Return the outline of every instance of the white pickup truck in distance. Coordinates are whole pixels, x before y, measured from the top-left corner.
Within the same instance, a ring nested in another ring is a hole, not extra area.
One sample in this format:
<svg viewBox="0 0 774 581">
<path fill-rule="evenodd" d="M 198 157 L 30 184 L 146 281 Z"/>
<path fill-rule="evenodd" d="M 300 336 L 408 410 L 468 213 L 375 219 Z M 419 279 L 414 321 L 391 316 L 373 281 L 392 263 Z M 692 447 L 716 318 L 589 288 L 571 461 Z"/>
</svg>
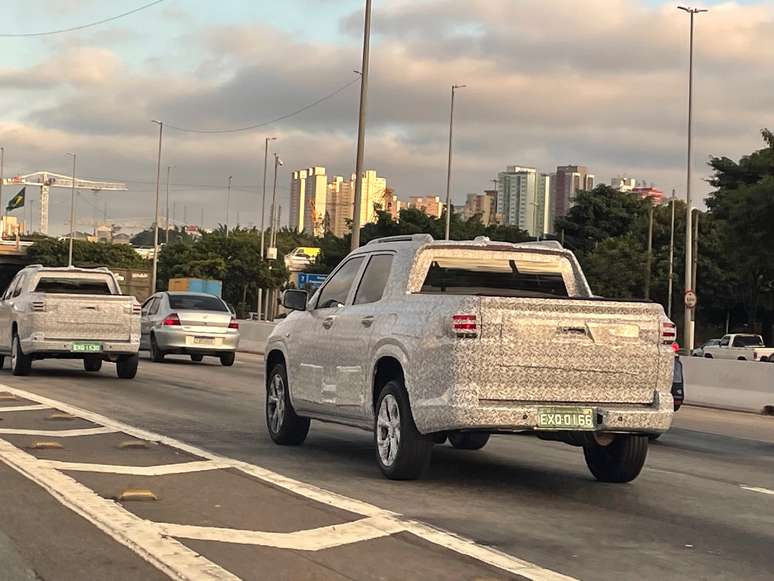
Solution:
<svg viewBox="0 0 774 581">
<path fill-rule="evenodd" d="M 29 375 L 33 361 L 50 358 L 83 360 L 85 371 L 95 372 L 101 369 L 103 361 L 115 362 L 118 377 L 129 379 L 136 377 L 140 336 L 140 305 L 134 297 L 123 295 L 115 276 L 108 269 L 51 268 L 35 265 L 24 268 L 18 273 L 0 299 L 0 368 L 6 355 L 10 355 L 12 372 L 16 375 Z"/>
<path fill-rule="evenodd" d="M 515 244 L 492 242 L 485 238 L 461 242 L 435 241 L 429 234 L 378 239 L 352 252 L 308 301 L 305 291 L 286 290 L 283 305 L 294 310 L 269 336 L 266 351 L 267 380 L 266 419 L 271 438 L 280 445 L 302 444 L 313 418 L 365 428 L 374 432 L 377 462 L 388 479 L 419 478 L 427 466 L 433 445 L 449 441 L 454 448 L 469 450 L 481 449 L 493 433 L 534 432 L 538 437 L 582 447 L 587 465 L 599 481 L 626 482 L 636 478 L 645 463 L 649 438 L 669 430 L 674 412 L 672 389 L 675 329 L 658 303 L 605 300 L 593 295 L 574 255 L 555 242 Z"/>
<path fill-rule="evenodd" d="M 734 360 L 749 361 L 774 362 L 774 348 L 766 348 L 763 339 L 760 335 L 750 334 L 730 334 L 723 336 L 718 345 L 708 346 L 703 349 L 705 358 L 728 359 Z"/>
</svg>

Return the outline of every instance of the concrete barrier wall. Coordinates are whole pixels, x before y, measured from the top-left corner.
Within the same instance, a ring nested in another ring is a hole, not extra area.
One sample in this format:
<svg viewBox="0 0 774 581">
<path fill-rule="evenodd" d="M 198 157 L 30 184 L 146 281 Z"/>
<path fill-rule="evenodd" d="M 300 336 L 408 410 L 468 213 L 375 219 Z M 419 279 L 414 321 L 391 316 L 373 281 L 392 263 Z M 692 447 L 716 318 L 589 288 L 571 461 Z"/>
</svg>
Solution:
<svg viewBox="0 0 774 581">
<path fill-rule="evenodd" d="M 239 351 L 250 353 L 256 353 L 263 354 L 268 337 L 275 327 L 275 323 L 260 321 L 247 321 L 239 320 L 240 330 L 240 336 Z"/>
<path fill-rule="evenodd" d="M 735 410 L 761 413 L 767 405 L 774 407 L 774 363 L 765 363 L 730 360 L 719 360 L 688 357 L 680 357 L 683 363 L 685 377 L 686 403 Z"/>
</svg>

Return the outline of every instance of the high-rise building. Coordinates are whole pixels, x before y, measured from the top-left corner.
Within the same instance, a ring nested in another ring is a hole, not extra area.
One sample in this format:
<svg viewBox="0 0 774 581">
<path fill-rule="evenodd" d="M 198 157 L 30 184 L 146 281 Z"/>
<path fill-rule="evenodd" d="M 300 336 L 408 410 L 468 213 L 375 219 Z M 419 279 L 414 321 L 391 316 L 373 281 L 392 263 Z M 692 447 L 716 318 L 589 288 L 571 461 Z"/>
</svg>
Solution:
<svg viewBox="0 0 774 581">
<path fill-rule="evenodd" d="M 289 227 L 300 232 L 304 232 L 305 200 L 305 186 L 307 174 L 307 170 L 298 170 L 293 172 L 291 176 L 290 197 L 290 212 Z"/>
<path fill-rule="evenodd" d="M 633 188 L 632 192 L 638 195 L 642 199 L 649 199 L 655 206 L 664 202 L 664 192 L 656 188 L 652 185 L 648 186 L 644 184 Z"/>
<path fill-rule="evenodd" d="M 440 218 L 443 214 L 445 205 L 441 200 L 439 196 L 429 195 L 427 196 L 410 196 L 407 205 L 408 208 L 417 209 L 425 213 L 429 216 L 436 218 Z"/>
<path fill-rule="evenodd" d="M 350 224 L 353 218 L 355 190 L 355 174 L 347 180 L 338 176 L 332 178 L 326 185 L 326 195 L 325 214 L 321 223 L 323 232 L 326 227 L 336 236 L 343 237 L 350 229 Z M 361 225 L 377 221 L 376 209 L 383 209 L 396 216 L 400 208 L 394 193 L 390 195 L 385 178 L 378 177 L 375 170 L 366 170 L 361 179 Z"/>
<path fill-rule="evenodd" d="M 619 177 L 612 178 L 611 183 L 612 188 L 622 192 L 629 192 L 633 191 L 636 186 L 637 188 L 637 183 L 636 179 L 627 177 L 623 177 L 619 176 Z"/>
<path fill-rule="evenodd" d="M 531 233 L 535 230 L 535 213 L 537 194 L 537 170 L 534 168 L 518 166 L 508 166 L 505 171 L 499 173 L 497 181 L 497 214 L 501 215 L 504 224 L 516 226 Z"/>
<path fill-rule="evenodd" d="M 463 217 L 467 220 L 479 214 L 482 225 L 490 225 L 496 223 L 497 207 L 497 190 L 489 190 L 481 194 L 468 194 L 463 211 Z"/>
<path fill-rule="evenodd" d="M 342 194 L 343 186 L 345 183 L 343 178 L 339 176 L 334 176 L 328 183 L 328 187 L 326 203 L 325 230 L 330 232 L 339 237 L 343 237 L 346 232 L 346 222 L 342 218 L 346 213 L 347 202 L 343 199 Z M 348 203 L 351 207 L 351 198 Z"/>
<path fill-rule="evenodd" d="M 397 194 L 390 188 L 386 188 L 383 198 L 383 205 L 382 210 L 386 211 L 391 216 L 393 220 L 397 221 L 399 218 L 399 214 L 402 207 L 402 203 L 398 198 Z"/>
<path fill-rule="evenodd" d="M 308 169 L 306 178 L 305 191 L 304 232 L 317 236 L 323 236 L 325 227 L 325 218 L 328 188 L 328 182 L 324 167 L 315 166 Z"/>
<path fill-rule="evenodd" d="M 574 202 L 575 194 L 579 191 L 593 189 L 595 176 L 588 173 L 588 168 L 584 166 L 572 165 L 566 166 L 558 166 L 556 171 L 555 178 L 556 182 L 554 190 L 554 208 L 555 218 L 564 217 L 572 206 Z"/>
<path fill-rule="evenodd" d="M 536 196 L 535 203 L 535 224 L 533 230 L 529 233 L 534 236 L 543 236 L 554 233 L 554 211 L 552 199 L 552 195 L 553 187 L 551 174 L 540 173 L 537 178 Z"/>
</svg>

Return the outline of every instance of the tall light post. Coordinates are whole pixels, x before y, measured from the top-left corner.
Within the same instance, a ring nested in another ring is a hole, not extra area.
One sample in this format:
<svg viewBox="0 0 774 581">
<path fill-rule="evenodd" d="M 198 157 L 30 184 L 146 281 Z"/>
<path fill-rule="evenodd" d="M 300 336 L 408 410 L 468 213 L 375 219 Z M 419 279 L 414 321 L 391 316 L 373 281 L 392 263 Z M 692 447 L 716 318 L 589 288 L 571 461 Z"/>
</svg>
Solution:
<svg viewBox="0 0 774 581">
<path fill-rule="evenodd" d="M 0 208 L 2 211 L 3 220 L 0 223 L 0 240 L 2 240 L 4 236 L 5 232 L 5 208 L 2 203 L 2 192 L 4 177 L 4 147 L 0 147 Z"/>
<path fill-rule="evenodd" d="M 362 203 L 362 180 L 364 153 L 369 69 L 370 55 L 370 39 L 372 4 L 372 0 L 366 0 L 365 11 L 362 63 L 360 72 L 361 82 L 357 149 L 355 175 L 356 175 L 353 209 L 351 250 L 357 249 L 360 244 L 361 213 Z"/>
<path fill-rule="evenodd" d="M 673 281 L 674 277 L 674 245 L 675 223 L 675 189 L 672 190 L 671 205 L 671 224 L 670 235 L 669 258 L 668 287 L 667 315 L 671 320 L 672 314 Z"/>
<path fill-rule="evenodd" d="M 170 174 L 172 166 L 167 165 L 166 184 L 166 202 L 165 225 L 165 243 L 169 244 L 170 215 L 169 198 Z"/>
<path fill-rule="evenodd" d="M 265 144 L 264 166 L 263 175 L 263 187 L 261 201 L 261 213 L 259 222 L 261 230 L 261 241 L 260 256 L 263 260 L 265 253 L 264 244 L 265 240 L 264 236 L 265 232 L 265 212 L 266 190 L 269 144 L 272 141 L 277 140 L 277 137 L 265 137 Z"/>
<path fill-rule="evenodd" d="M 275 239 L 276 234 L 275 225 L 276 216 L 275 213 L 278 167 L 284 165 L 278 154 L 274 152 L 274 179 L 270 217 L 271 217 L 269 244 L 270 248 L 275 248 L 276 242 Z M 275 249 L 273 255 L 269 256 L 270 259 L 276 259 L 276 249 Z"/>
<path fill-rule="evenodd" d="M 678 9 L 684 11 L 690 15 L 689 66 L 688 111 L 687 148 L 686 229 L 685 256 L 685 292 L 694 291 L 692 248 L 692 210 L 691 201 L 692 147 L 693 81 L 694 28 L 694 18 L 696 14 L 705 12 L 709 10 L 679 6 Z M 689 307 L 686 303 L 684 311 L 684 341 L 685 347 L 689 352 L 693 349 L 694 343 L 695 307 Z"/>
<path fill-rule="evenodd" d="M 228 176 L 227 196 L 226 209 L 226 220 L 225 229 L 226 237 L 228 237 L 229 233 L 230 209 L 231 188 L 233 176 Z"/>
<path fill-rule="evenodd" d="M 158 124 L 159 128 L 158 154 L 157 163 L 156 195 L 155 198 L 155 214 L 153 227 L 154 229 L 154 243 L 153 262 L 151 284 L 151 292 L 156 293 L 158 261 L 159 239 L 159 228 L 160 192 L 160 182 L 161 160 L 162 149 L 163 121 L 152 120 L 152 122 Z"/>
<path fill-rule="evenodd" d="M 74 236 L 75 214 L 75 192 L 76 170 L 76 153 L 67 153 L 66 155 L 72 157 L 73 162 L 72 171 L 71 196 L 70 219 L 69 253 L 68 254 L 68 267 L 73 267 L 73 244 Z"/>
<path fill-rule="evenodd" d="M 453 144 L 453 127 L 454 115 L 455 93 L 457 89 L 463 88 L 467 85 L 452 85 L 451 90 L 450 122 L 449 127 L 449 143 L 447 169 L 446 196 L 446 213 L 445 236 L 445 240 L 450 240 L 451 209 L 451 176 L 452 166 Z"/>
</svg>

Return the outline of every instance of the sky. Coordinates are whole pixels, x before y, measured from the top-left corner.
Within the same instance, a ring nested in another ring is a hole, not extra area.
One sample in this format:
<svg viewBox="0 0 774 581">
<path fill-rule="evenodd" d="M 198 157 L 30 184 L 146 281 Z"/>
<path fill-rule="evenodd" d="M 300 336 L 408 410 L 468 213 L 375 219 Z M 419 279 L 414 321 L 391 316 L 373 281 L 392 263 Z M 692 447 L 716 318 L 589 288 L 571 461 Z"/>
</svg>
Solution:
<svg viewBox="0 0 774 581">
<path fill-rule="evenodd" d="M 111 23 L 61 35 L 15 38 L 1 35 L 60 29 L 87 23 L 134 9 L 150 0 L 6 0 L 0 32 L 0 143 L 6 150 L 5 176 L 44 170 L 68 174 L 71 166 L 66 152 L 77 152 L 80 177 L 127 182 L 128 192 L 80 194 L 78 216 L 83 230 L 107 209 L 108 219 L 131 229 L 153 222 L 158 128 L 150 119 L 165 121 L 161 188 L 170 165 L 170 203 L 177 223 L 224 224 L 227 176 L 233 176 L 230 223 L 255 224 L 259 214 L 265 136 L 277 136 L 273 146 L 285 163 L 278 175 L 278 200 L 286 222 L 290 171 L 314 165 L 326 167 L 329 175 L 348 175 L 354 170 L 358 104 L 358 82 L 303 113 L 252 131 L 218 134 L 182 132 L 170 128 L 229 129 L 264 123 L 300 109 L 356 80 L 360 68 L 364 0 L 168 0 Z M 584 164 L 603 182 L 622 174 L 684 196 L 686 165 L 688 18 L 673 2 L 637 0 L 374 0 L 372 50 L 365 165 L 380 172 L 400 197 L 445 193 L 450 85 L 466 84 L 456 99 L 453 199 L 462 204 L 467 193 L 484 191 L 507 165 L 532 166 L 550 173 L 557 165 Z M 707 159 L 713 155 L 737 158 L 761 146 L 760 128 L 774 126 L 774 1 L 703 2 L 710 12 L 696 17 L 693 191 L 700 196 L 709 192 Z M 64 232 L 69 206 L 69 191 L 52 191 L 50 232 Z M 3 204 L 16 190 L 6 185 Z M 34 205 L 39 192 L 28 189 Z"/>
</svg>

